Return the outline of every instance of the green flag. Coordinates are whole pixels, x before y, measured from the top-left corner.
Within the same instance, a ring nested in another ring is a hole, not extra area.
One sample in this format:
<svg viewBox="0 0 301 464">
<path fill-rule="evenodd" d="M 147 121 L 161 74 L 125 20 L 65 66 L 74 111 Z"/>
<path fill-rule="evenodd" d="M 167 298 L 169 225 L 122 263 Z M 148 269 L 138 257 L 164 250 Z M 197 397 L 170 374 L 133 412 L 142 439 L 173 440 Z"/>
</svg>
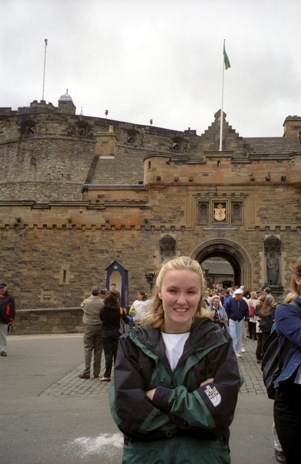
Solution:
<svg viewBox="0 0 301 464">
<path fill-rule="evenodd" d="M 229 59 L 225 49 L 225 45 L 224 43 L 223 53 L 224 57 L 224 61 L 225 69 L 226 70 L 231 67 Z"/>
</svg>

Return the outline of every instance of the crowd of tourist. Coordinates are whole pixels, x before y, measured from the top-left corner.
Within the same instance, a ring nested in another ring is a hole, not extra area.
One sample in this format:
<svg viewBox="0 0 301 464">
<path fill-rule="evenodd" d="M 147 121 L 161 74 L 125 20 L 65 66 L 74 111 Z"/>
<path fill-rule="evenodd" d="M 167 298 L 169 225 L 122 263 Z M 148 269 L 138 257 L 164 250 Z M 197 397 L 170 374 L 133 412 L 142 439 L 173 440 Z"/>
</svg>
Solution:
<svg viewBox="0 0 301 464">
<path fill-rule="evenodd" d="M 128 310 L 121 308 L 121 300 L 120 293 L 116 288 L 116 283 L 111 283 L 110 290 L 94 287 L 91 292 L 91 296 L 83 301 L 81 305 L 83 310 L 83 320 L 85 328 L 84 339 L 85 361 L 85 368 L 80 377 L 84 379 L 90 379 L 90 372 L 92 368 L 94 378 L 99 377 L 102 352 L 104 349 L 106 367 L 104 374 L 99 380 L 104 381 L 110 381 L 112 368 L 116 360 L 119 336 L 126 332 L 132 327 L 138 325 L 143 321 L 146 311 L 150 306 L 151 301 L 144 290 L 138 291 L 137 296 Z M 203 307 L 207 309 L 212 320 L 222 328 L 228 331 L 232 339 L 234 351 L 238 359 L 246 350 L 246 339 L 249 338 L 257 341 L 256 352 L 256 361 L 261 364 L 263 356 L 263 344 L 271 331 L 274 321 L 276 304 L 269 287 L 262 291 L 258 290 L 249 291 L 242 286 L 235 286 L 223 288 L 221 284 L 215 284 L 210 288 L 205 289 L 203 299 Z M 91 366 L 93 354 L 93 366 Z"/>
<path fill-rule="evenodd" d="M 199 264 L 186 256 L 167 261 L 160 270 L 152 298 L 148 298 L 146 293 L 141 289 L 127 311 L 121 304 L 120 293 L 116 288 L 116 284 L 112 284 L 110 290 L 92 289 L 91 296 L 82 302 L 85 328 L 84 340 L 85 356 L 85 371 L 79 376 L 83 379 L 89 378 L 92 368 L 94 379 L 99 376 L 102 349 L 105 356 L 105 372 L 100 381 L 109 382 L 114 365 L 114 387 L 111 391 L 110 405 L 113 417 L 124 436 L 123 462 L 153 464 L 154 454 L 164 456 L 169 464 L 171 441 L 164 438 L 177 437 L 178 453 L 184 456 L 193 448 L 197 457 L 201 451 L 203 458 L 202 463 L 230 462 L 228 443 L 229 435 L 229 426 L 233 418 L 240 384 L 239 360 L 247 350 L 253 349 L 258 364 L 262 362 L 266 343 L 270 334 L 274 330 L 278 312 L 286 320 L 288 307 L 294 314 L 294 323 L 301 327 L 300 317 L 297 309 L 291 309 L 291 299 L 282 311 L 277 312 L 277 304 L 269 287 L 259 290 L 246 290 L 243 285 L 224 288 L 219 283 L 206 289 Z M 295 380 L 289 391 L 293 393 L 294 405 L 285 391 L 278 388 L 275 403 L 273 432 L 276 460 L 288 464 L 296 464 L 293 446 L 297 430 L 299 436 L 300 422 L 299 392 L 301 381 L 301 367 L 299 367 Z M 294 297 L 300 307 L 301 258 L 294 279 Z M 281 329 L 282 319 L 278 315 L 279 335 L 283 329 L 284 338 L 293 336 L 288 322 Z M 291 359 L 301 358 L 299 342 L 300 337 L 297 333 Z M 139 420 L 132 406 L 134 401 L 139 409 Z M 290 410 L 290 416 L 286 421 L 283 414 Z M 285 372 L 292 372 L 288 361 Z M 248 338 L 258 343 L 247 344 Z M 280 386 L 283 381 L 280 375 L 278 382 Z M 93 351 L 95 359 L 91 367 Z M 295 425 L 291 427 L 291 419 Z"/>
<path fill-rule="evenodd" d="M 250 291 L 245 289 L 244 286 L 236 286 L 224 288 L 219 284 L 215 284 L 210 288 L 206 288 L 206 293 L 205 304 L 209 306 L 211 310 L 215 312 L 213 317 L 215 321 L 227 325 L 233 340 L 233 347 L 238 359 L 246 350 L 246 339 L 248 338 L 257 341 L 256 352 L 256 359 L 258 363 L 261 363 L 263 355 L 263 347 L 264 343 L 271 331 L 275 318 L 276 301 L 271 293 L 271 289 L 267 287 L 262 290 L 256 290 Z"/>
<path fill-rule="evenodd" d="M 239 360 L 247 350 L 255 349 L 256 363 L 262 363 L 271 332 L 277 335 L 279 350 L 286 348 L 284 361 L 273 383 L 275 391 L 273 432 L 276 460 L 288 464 L 299 464 L 298 444 L 301 431 L 301 257 L 294 263 L 290 292 L 281 303 L 277 303 L 269 287 L 259 290 L 246 290 L 243 285 L 224 288 L 220 283 L 206 289 L 200 264 L 191 258 L 183 256 L 165 262 L 157 276 L 153 294 L 150 300 L 145 291 L 139 290 L 135 299 L 127 310 L 122 307 L 121 294 L 115 283 L 110 284 L 110 290 L 93 287 L 90 296 L 82 301 L 81 306 L 83 311 L 85 366 L 80 378 L 89 380 L 92 376 L 102 382 L 110 382 L 114 366 L 114 386 L 111 390 L 110 404 L 113 417 L 124 436 L 123 462 L 153 464 L 158 459 L 167 463 L 181 462 L 188 453 L 191 457 L 189 462 L 207 464 L 230 463 L 229 441 L 229 427 L 233 419 L 241 378 L 239 371 Z M 6 356 L 6 337 L 15 316 L 14 297 L 8 293 L 6 284 L 0 282 L 0 356 Z M 180 461 L 171 460 L 174 443 L 170 438 L 175 438 Z M 100 377 L 102 354 L 104 350 L 105 373 Z M 247 345 L 247 338 L 258 343 Z"/>
</svg>

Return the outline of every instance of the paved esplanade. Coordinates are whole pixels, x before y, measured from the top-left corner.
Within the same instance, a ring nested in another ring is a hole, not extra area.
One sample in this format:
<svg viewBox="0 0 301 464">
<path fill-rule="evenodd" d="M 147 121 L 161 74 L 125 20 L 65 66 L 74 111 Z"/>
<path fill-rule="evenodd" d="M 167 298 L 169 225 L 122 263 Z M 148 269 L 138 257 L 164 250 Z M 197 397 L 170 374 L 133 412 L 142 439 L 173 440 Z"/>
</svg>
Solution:
<svg viewBox="0 0 301 464">
<path fill-rule="evenodd" d="M 19 336 L 13 335 L 8 337 L 8 356 L 0 358 L 0 386 L 1 390 L 0 403 L 1 413 L 0 428 L 1 432 L 0 459 L 1 464 L 117 464 L 121 463 L 122 438 L 110 415 L 107 395 L 109 384 L 100 382 L 96 379 L 84 380 L 78 378 L 78 374 L 82 372 L 84 363 L 83 335 L 70 335 Z M 238 361 L 246 382 L 241 388 L 236 415 L 231 428 L 231 440 L 232 464 L 275 464 L 272 435 L 272 401 L 267 398 L 262 381 L 260 365 L 256 364 L 255 354 L 256 342 L 248 340 L 246 351 Z M 105 365 L 103 361 L 101 374 Z"/>
</svg>

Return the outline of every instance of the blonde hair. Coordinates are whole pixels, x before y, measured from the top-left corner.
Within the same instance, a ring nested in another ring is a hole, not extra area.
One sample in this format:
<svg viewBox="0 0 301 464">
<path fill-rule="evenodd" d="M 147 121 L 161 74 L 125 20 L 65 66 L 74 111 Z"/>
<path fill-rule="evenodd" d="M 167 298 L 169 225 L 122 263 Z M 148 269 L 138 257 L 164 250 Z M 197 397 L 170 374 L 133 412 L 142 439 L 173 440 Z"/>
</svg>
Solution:
<svg viewBox="0 0 301 464">
<path fill-rule="evenodd" d="M 197 261 L 186 256 L 182 256 L 170 260 L 164 263 L 161 268 L 156 279 L 156 284 L 154 289 L 150 307 L 146 312 L 142 322 L 147 322 L 154 328 L 160 328 L 164 322 L 164 314 L 162 302 L 158 294 L 162 286 L 165 276 L 168 271 L 183 270 L 190 270 L 194 272 L 198 275 L 200 280 L 201 296 L 194 318 L 207 317 L 211 318 L 210 313 L 203 305 L 203 301 L 205 289 L 205 283 L 201 266 Z"/>
<path fill-rule="evenodd" d="M 273 303 L 275 302 L 274 298 L 271 294 L 267 294 L 264 299 L 261 308 L 260 312 L 262 316 L 265 316 L 269 314 L 269 313 L 274 307 Z"/>
<path fill-rule="evenodd" d="M 293 273 L 290 284 L 291 292 L 286 296 L 284 301 L 289 303 L 301 295 L 301 288 L 300 284 L 297 284 L 296 279 L 296 277 L 301 277 L 301 257 L 299 257 L 292 267 L 292 271 Z"/>
</svg>

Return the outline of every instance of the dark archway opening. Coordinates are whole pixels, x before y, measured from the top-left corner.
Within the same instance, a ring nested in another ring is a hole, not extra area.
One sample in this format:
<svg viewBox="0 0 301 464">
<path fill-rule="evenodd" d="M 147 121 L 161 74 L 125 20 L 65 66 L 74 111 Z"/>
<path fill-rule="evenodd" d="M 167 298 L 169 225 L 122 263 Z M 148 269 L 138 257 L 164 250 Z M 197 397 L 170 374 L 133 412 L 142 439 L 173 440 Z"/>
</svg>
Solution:
<svg viewBox="0 0 301 464">
<path fill-rule="evenodd" d="M 205 249 L 203 253 L 197 255 L 195 259 L 204 267 L 206 275 L 206 266 L 209 271 L 206 276 L 208 287 L 211 284 L 222 283 L 224 288 L 233 285 L 239 286 L 243 284 L 241 281 L 241 270 L 240 265 L 238 261 L 235 256 L 230 254 L 225 251 L 210 250 L 206 251 Z"/>
<path fill-rule="evenodd" d="M 228 261 L 223 258 L 216 256 L 212 256 L 214 257 L 209 258 L 202 262 L 202 266 L 207 284 L 208 288 L 212 288 L 216 287 L 221 288 L 226 288 L 230 287 L 234 285 L 234 274 L 233 269 L 231 265 Z"/>
</svg>

